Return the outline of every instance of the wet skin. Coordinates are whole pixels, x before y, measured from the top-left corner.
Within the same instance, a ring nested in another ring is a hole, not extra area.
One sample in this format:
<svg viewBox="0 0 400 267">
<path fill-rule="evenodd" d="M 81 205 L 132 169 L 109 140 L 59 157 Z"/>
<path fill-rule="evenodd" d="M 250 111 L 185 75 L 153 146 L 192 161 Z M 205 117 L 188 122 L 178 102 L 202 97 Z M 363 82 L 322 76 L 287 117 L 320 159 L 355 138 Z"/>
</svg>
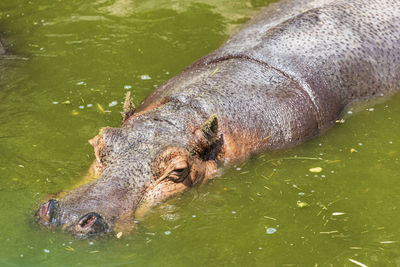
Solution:
<svg viewBox="0 0 400 267">
<path fill-rule="evenodd" d="M 394 0 L 375 1 L 369 0 L 342 1 L 325 0 L 319 1 L 303 0 L 295 1 L 287 0 L 268 7 L 248 23 L 221 48 L 199 60 L 155 90 L 136 111 L 128 94 L 123 113 L 123 124 L 121 128 L 105 128 L 90 141 L 94 148 L 96 159 L 91 168 L 92 175 L 98 178 L 56 199 L 49 200 L 36 212 L 36 218 L 39 223 L 49 228 L 60 227 L 82 238 L 101 235 L 110 231 L 127 232 L 135 228 L 135 219 L 141 218 L 149 208 L 182 191 L 215 176 L 217 167 L 243 161 L 252 154 L 261 151 L 286 148 L 306 141 L 329 128 L 340 116 L 346 106 L 356 101 L 381 97 L 398 91 L 400 83 L 400 3 Z"/>
</svg>

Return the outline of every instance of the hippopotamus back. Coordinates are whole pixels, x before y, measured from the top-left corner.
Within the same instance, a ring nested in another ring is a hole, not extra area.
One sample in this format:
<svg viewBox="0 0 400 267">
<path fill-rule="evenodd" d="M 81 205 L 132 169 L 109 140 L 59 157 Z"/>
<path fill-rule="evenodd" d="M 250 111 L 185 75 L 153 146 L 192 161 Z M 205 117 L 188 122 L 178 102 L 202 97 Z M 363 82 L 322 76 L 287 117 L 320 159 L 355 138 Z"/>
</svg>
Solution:
<svg viewBox="0 0 400 267">
<path fill-rule="evenodd" d="M 368 0 L 355 0 L 353 1 L 285 1 L 280 3 L 280 8 L 286 15 L 271 16 L 273 9 L 269 7 L 255 18 L 251 25 L 234 36 L 222 47 L 204 59 L 207 63 L 225 58 L 240 57 L 246 57 L 268 65 L 278 70 L 299 83 L 301 88 L 307 92 L 312 100 L 319 118 L 319 123 L 321 127 L 335 119 L 344 106 L 355 100 L 376 96 L 381 96 L 399 88 L 400 72 L 400 3 L 395 0 L 374 1 Z M 286 8 L 295 2 L 292 8 Z"/>
<path fill-rule="evenodd" d="M 325 130 L 336 121 L 345 107 L 356 100 L 386 95 L 399 89 L 400 79 L 400 3 L 394 0 L 374 1 L 370 0 L 336 1 L 329 0 L 315 1 L 306 0 L 300 1 L 287 0 L 268 6 L 246 24 L 220 48 L 196 62 L 152 93 L 145 101 L 140 109 L 144 110 L 168 96 L 187 94 L 189 87 L 193 93 L 190 98 L 192 102 L 200 95 L 207 95 L 207 102 L 212 102 L 214 107 L 213 112 L 220 113 L 222 118 L 231 118 L 231 121 L 253 131 L 264 131 L 263 124 L 271 120 L 260 121 L 257 125 L 249 125 L 249 120 L 254 122 L 246 113 L 259 117 L 278 116 L 289 113 L 294 115 L 276 121 L 298 121 L 298 127 L 289 126 L 290 137 L 276 139 L 272 137 L 266 145 L 279 148 L 302 142 Z M 209 73 L 217 69 L 222 73 L 224 68 L 236 66 L 237 62 L 242 62 L 242 68 L 226 72 L 226 75 L 214 75 L 214 86 L 199 85 L 206 79 L 200 77 L 204 72 Z M 291 91 L 300 92 L 308 100 L 290 101 L 285 95 L 288 88 L 285 82 L 290 83 Z M 277 107 L 276 103 L 272 106 L 267 103 L 273 99 L 279 99 L 283 107 L 279 113 L 260 112 L 261 108 L 273 109 Z M 245 85 L 264 78 L 264 83 L 255 94 L 249 94 L 249 89 Z M 254 77 L 259 72 L 266 74 L 261 68 L 276 72 L 268 77 Z M 236 87 L 232 89 L 229 81 L 240 72 L 242 81 L 235 81 Z M 278 78 L 280 80 L 265 85 L 265 79 Z M 285 132 L 285 126 L 275 124 L 281 129 Z M 267 136 L 272 135 L 273 130 L 269 128 Z M 262 98 L 259 102 L 254 103 L 256 97 Z M 227 103 L 231 103 L 229 109 L 224 109 Z M 213 102 L 215 98 L 225 100 Z M 295 105 L 294 109 L 289 110 L 289 106 Z M 252 62 L 254 66 L 244 67 Z M 192 88 L 203 88 L 198 91 Z M 313 113 L 311 117 L 306 113 Z"/>
</svg>

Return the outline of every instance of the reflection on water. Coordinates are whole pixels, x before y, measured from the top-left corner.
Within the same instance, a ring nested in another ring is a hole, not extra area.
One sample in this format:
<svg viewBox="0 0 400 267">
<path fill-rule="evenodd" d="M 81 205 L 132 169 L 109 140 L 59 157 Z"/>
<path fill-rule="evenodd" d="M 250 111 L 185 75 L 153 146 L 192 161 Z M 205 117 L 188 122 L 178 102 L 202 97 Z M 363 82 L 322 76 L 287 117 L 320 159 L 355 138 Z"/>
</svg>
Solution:
<svg viewBox="0 0 400 267">
<path fill-rule="evenodd" d="M 42 197 L 70 187 L 79 181 L 94 158 L 92 149 L 87 142 L 102 126 L 120 126 L 120 113 L 125 92 L 131 90 L 137 105 L 155 88 L 197 59 L 221 45 L 235 22 L 250 15 L 266 1 L 161 1 L 157 0 L 139 1 L 132 0 L 52 1 L 1 0 L 0 5 L 0 28 L 10 53 L 0 59 L 0 266 L 76 266 L 187 265 L 330 266 L 355 264 L 349 259 L 372 266 L 394 266 L 399 264 L 399 196 L 398 173 L 400 158 L 398 133 L 400 129 L 400 96 L 374 106 L 370 103 L 347 114 L 343 121 L 319 138 L 288 151 L 257 155 L 251 160 L 228 170 L 219 178 L 168 201 L 150 213 L 134 235 L 96 240 L 79 241 L 63 233 L 42 230 L 33 222 L 32 215 Z"/>
</svg>

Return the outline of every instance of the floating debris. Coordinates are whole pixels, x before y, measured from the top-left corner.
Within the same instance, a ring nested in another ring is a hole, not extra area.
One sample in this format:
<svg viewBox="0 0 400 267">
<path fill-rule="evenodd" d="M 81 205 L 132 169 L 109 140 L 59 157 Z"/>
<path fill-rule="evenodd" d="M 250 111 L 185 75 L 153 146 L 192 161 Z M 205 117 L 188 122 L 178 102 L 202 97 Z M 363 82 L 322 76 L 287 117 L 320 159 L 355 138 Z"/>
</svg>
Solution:
<svg viewBox="0 0 400 267">
<path fill-rule="evenodd" d="M 312 167 L 314 168 L 310 168 L 309 171 L 313 173 L 318 173 L 322 171 L 323 169 L 320 167 Z"/>
<path fill-rule="evenodd" d="M 166 235 L 170 235 L 171 233 L 171 231 L 165 231 L 164 234 Z"/>
<path fill-rule="evenodd" d="M 218 72 L 218 68 L 216 68 L 210 75 L 209 77 L 211 77 Z"/>
<path fill-rule="evenodd" d="M 360 262 L 349 258 L 348 260 L 353 263 L 360 266 L 364 267 L 368 267 L 368 266 Z"/>
<path fill-rule="evenodd" d="M 79 112 L 75 110 L 73 110 L 72 113 L 72 115 L 77 116 L 75 115 L 79 115 Z"/>
<path fill-rule="evenodd" d="M 43 249 L 44 252 L 48 254 L 49 252 L 50 254 L 50 250 L 48 249 Z"/>
<path fill-rule="evenodd" d="M 324 232 L 318 232 L 321 234 L 332 234 L 340 232 L 336 230 L 332 231 Z"/>
<path fill-rule="evenodd" d="M 122 237 L 123 233 L 122 232 L 118 232 L 116 235 L 116 236 L 118 239 Z"/>
<path fill-rule="evenodd" d="M 352 148 L 350 149 L 350 153 L 358 152 L 356 149 Z"/>
<path fill-rule="evenodd" d="M 65 250 L 73 252 L 74 251 L 76 250 L 74 248 L 70 246 L 67 246 L 66 245 Z"/>
<path fill-rule="evenodd" d="M 297 206 L 300 208 L 304 208 L 308 206 L 309 206 L 309 204 L 305 202 L 299 201 L 297 201 Z"/>
<path fill-rule="evenodd" d="M 124 85 L 124 89 L 128 90 L 132 88 L 132 86 L 130 85 Z"/>
<path fill-rule="evenodd" d="M 398 242 L 396 241 L 381 241 L 378 243 L 385 244 L 390 244 Z"/>
<path fill-rule="evenodd" d="M 334 216 L 338 216 L 343 215 L 346 213 L 340 212 L 333 212 L 332 215 Z"/>
<path fill-rule="evenodd" d="M 277 230 L 278 229 L 272 228 L 267 228 L 266 230 L 266 234 L 274 234 Z"/>
<path fill-rule="evenodd" d="M 102 106 L 98 103 L 97 102 L 97 106 L 100 111 L 100 112 L 105 113 L 105 111 Z"/>
</svg>

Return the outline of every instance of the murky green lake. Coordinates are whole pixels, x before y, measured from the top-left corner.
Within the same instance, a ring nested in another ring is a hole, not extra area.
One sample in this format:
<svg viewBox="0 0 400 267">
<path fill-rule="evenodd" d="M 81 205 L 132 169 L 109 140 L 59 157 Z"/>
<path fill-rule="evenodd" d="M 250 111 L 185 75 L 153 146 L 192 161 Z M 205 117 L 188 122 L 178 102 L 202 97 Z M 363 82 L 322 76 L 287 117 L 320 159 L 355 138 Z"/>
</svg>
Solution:
<svg viewBox="0 0 400 267">
<path fill-rule="evenodd" d="M 361 108 L 349 111 L 343 121 L 315 140 L 287 151 L 258 155 L 242 165 L 227 169 L 222 176 L 203 186 L 194 188 L 156 208 L 141 224 L 137 233 L 119 239 L 112 237 L 95 240 L 77 240 L 65 233 L 45 231 L 34 223 L 33 214 L 43 196 L 63 190 L 78 182 L 94 158 L 92 149 L 87 140 L 96 135 L 101 126 L 120 126 L 122 103 L 126 91 L 131 90 L 137 105 L 155 88 L 197 59 L 220 46 L 230 33 L 262 6 L 267 4 L 268 0 L 173 0 L 0 0 L 0 31 L 10 52 L 0 60 L 0 266 L 311 266 L 356 266 L 357 262 L 372 266 L 400 266 L 400 137 L 400 95 L 378 104 L 367 103 Z"/>
</svg>

